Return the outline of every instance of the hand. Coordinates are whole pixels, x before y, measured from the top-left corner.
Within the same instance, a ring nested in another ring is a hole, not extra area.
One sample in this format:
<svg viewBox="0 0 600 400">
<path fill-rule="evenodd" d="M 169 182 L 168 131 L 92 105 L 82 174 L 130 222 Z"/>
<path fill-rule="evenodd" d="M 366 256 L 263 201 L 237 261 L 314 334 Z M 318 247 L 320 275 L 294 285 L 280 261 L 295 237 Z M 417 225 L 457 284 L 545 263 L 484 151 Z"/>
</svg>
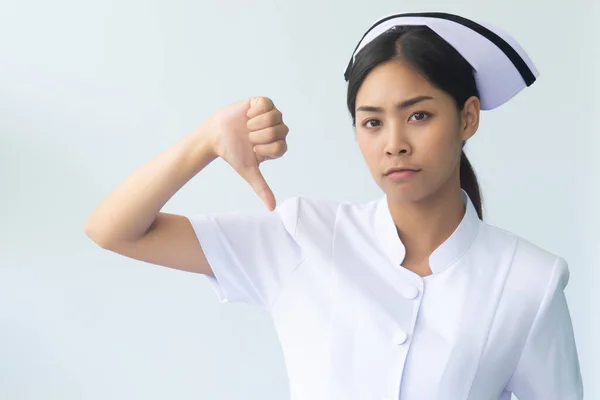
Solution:
<svg viewBox="0 0 600 400">
<path fill-rule="evenodd" d="M 205 129 L 209 133 L 215 154 L 223 159 L 234 168 L 239 175 L 249 184 L 264 202 L 269 210 L 273 211 L 276 206 L 276 201 L 272 191 L 268 185 L 259 169 L 259 165 L 264 161 L 279 158 L 287 151 L 286 137 L 289 131 L 288 127 L 283 123 L 282 114 L 274 105 L 271 99 L 264 97 L 254 97 L 230 105 L 212 115 L 205 123 Z"/>
</svg>

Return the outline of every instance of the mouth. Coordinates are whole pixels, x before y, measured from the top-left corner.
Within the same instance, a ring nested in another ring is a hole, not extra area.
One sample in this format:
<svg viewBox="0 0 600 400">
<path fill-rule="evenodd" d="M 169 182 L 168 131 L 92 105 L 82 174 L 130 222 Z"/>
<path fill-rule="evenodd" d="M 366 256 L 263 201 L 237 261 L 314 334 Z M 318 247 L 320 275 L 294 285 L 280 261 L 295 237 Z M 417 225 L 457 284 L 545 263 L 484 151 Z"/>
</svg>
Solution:
<svg viewBox="0 0 600 400">
<path fill-rule="evenodd" d="M 394 168 L 385 172 L 385 176 L 389 179 L 393 181 L 402 181 L 410 178 L 417 174 L 421 170 L 414 168 L 416 169 L 410 168 Z"/>
<path fill-rule="evenodd" d="M 420 171 L 420 170 L 416 168 L 411 168 L 408 167 L 404 168 L 393 168 L 388 170 L 383 174 L 386 176 L 388 176 L 392 174 L 399 173 L 412 172 L 416 172 Z"/>
</svg>

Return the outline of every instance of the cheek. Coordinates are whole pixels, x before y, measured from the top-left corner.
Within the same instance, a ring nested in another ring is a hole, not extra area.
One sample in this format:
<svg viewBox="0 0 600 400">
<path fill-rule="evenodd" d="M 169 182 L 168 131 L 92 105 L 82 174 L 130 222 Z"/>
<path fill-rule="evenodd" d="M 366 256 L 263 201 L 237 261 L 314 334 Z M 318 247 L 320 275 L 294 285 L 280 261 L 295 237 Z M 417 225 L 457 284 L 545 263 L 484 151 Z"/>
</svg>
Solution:
<svg viewBox="0 0 600 400">
<path fill-rule="evenodd" d="M 440 134 L 427 137 L 423 146 L 426 154 L 433 158 L 445 158 L 450 155 L 451 155 L 454 150 L 455 146 L 455 142 L 448 133 L 441 133 Z"/>
<path fill-rule="evenodd" d="M 420 144 L 419 149 L 420 157 L 418 157 L 429 169 L 444 176 L 449 172 L 453 171 L 456 164 L 459 160 L 460 152 L 460 141 L 456 137 L 456 132 L 449 132 L 447 127 L 423 136 L 423 140 Z"/>
<path fill-rule="evenodd" d="M 357 141 L 359 149 L 366 163 L 371 170 L 379 168 L 380 156 L 380 151 L 377 141 L 368 139 L 363 135 L 359 133 L 357 136 Z"/>
<path fill-rule="evenodd" d="M 445 158 L 454 156 L 455 151 L 460 147 L 460 141 L 459 132 L 453 128 L 453 124 L 449 121 L 438 120 L 436 124 L 432 124 L 422 137 L 421 147 L 429 154 L 432 156 Z"/>
<path fill-rule="evenodd" d="M 372 153 L 372 144 L 370 144 L 368 140 L 364 137 L 364 135 L 359 132 L 358 134 L 357 132 L 357 143 L 362 155 L 366 159 L 368 158 L 370 153 Z"/>
</svg>

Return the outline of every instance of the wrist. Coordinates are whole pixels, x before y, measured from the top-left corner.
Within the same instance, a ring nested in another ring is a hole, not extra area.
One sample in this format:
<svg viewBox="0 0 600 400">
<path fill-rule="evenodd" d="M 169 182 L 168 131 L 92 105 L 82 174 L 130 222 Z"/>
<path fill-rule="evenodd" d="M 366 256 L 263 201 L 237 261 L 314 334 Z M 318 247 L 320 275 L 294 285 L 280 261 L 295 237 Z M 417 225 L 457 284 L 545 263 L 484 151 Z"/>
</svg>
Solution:
<svg viewBox="0 0 600 400">
<path fill-rule="evenodd" d="M 214 160 L 219 157 L 216 152 L 216 147 L 213 139 L 204 126 L 200 126 L 184 138 L 183 145 L 184 152 L 188 155 L 187 159 L 194 164 L 195 169 L 200 170 Z"/>
<path fill-rule="evenodd" d="M 191 134 L 192 140 L 196 152 L 203 157 L 208 157 L 214 159 L 219 157 L 218 150 L 217 142 L 214 133 L 206 124 L 202 124 L 195 129 Z"/>
</svg>

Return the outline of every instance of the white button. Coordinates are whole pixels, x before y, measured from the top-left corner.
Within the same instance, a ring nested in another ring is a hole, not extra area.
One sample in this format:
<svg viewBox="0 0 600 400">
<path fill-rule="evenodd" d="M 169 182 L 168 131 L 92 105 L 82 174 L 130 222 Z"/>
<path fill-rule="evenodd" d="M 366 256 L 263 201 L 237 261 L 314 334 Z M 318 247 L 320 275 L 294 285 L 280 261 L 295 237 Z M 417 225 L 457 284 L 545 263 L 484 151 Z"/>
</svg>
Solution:
<svg viewBox="0 0 600 400">
<path fill-rule="evenodd" d="M 403 286 L 400 291 L 402 296 L 410 300 L 414 299 L 418 296 L 419 292 L 418 288 L 417 288 L 413 286 Z"/>
<path fill-rule="evenodd" d="M 394 336 L 394 343 L 397 345 L 401 345 L 405 343 L 408 338 L 408 336 L 406 332 L 400 330 L 396 332 Z"/>
</svg>

